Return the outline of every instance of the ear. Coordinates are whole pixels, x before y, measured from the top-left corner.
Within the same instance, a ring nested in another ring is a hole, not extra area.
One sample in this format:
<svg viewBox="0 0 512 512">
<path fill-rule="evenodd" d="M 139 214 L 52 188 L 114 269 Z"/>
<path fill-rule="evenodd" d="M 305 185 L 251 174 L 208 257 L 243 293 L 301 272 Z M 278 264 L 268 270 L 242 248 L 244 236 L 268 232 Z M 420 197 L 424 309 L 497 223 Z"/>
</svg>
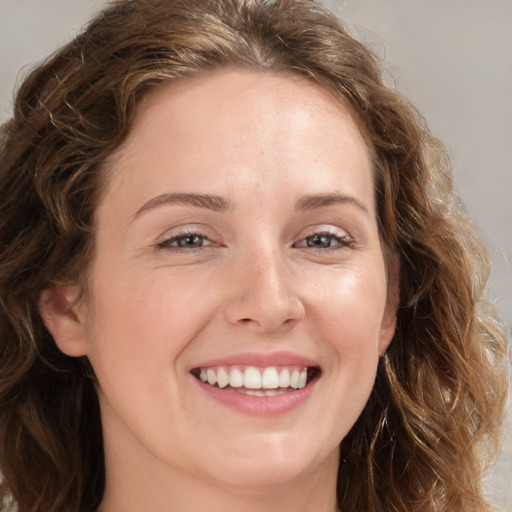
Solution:
<svg viewBox="0 0 512 512">
<path fill-rule="evenodd" d="M 388 290 L 385 309 L 381 325 L 381 331 L 379 343 L 379 355 L 384 355 L 394 335 L 396 329 L 397 313 L 400 298 L 399 285 L 400 265 L 398 256 L 395 254 L 390 270 L 388 278 Z"/>
<path fill-rule="evenodd" d="M 80 290 L 78 286 L 70 286 L 68 287 L 58 287 L 46 289 L 41 293 L 39 301 L 39 309 L 44 323 L 54 339 L 59 349 L 65 354 L 69 356 L 76 357 L 86 355 L 87 351 L 87 339 L 81 316 L 78 312 L 77 300 L 79 299 Z"/>
</svg>

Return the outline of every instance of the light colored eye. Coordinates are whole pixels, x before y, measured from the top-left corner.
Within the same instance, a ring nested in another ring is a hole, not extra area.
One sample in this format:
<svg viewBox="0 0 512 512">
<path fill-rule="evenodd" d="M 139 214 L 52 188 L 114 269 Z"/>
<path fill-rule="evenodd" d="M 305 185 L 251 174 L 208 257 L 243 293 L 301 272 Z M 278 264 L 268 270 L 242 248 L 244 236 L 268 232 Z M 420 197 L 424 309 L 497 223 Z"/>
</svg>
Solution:
<svg viewBox="0 0 512 512">
<path fill-rule="evenodd" d="M 352 243 L 348 236 L 342 236 L 328 232 L 318 232 L 304 238 L 295 245 L 297 247 L 304 247 L 321 250 L 324 249 L 336 249 L 349 247 Z"/>
<path fill-rule="evenodd" d="M 338 245 L 340 241 L 339 238 L 334 236 L 330 234 L 322 233 L 318 233 L 314 235 L 306 238 L 306 243 L 308 247 L 317 248 L 326 248 Z"/>
<path fill-rule="evenodd" d="M 165 248 L 168 247 L 172 248 L 189 249 L 195 249 L 203 247 L 211 244 L 210 240 L 205 236 L 198 233 L 184 233 L 172 237 L 161 242 L 157 245 L 161 248 Z"/>
</svg>

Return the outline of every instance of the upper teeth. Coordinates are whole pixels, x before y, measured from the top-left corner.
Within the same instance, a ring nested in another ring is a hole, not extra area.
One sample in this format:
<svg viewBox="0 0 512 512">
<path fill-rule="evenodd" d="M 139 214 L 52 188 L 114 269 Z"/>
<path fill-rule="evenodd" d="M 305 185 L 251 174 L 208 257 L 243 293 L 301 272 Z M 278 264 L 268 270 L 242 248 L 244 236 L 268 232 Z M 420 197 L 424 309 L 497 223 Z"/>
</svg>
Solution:
<svg viewBox="0 0 512 512">
<path fill-rule="evenodd" d="M 229 385 L 235 388 L 244 387 L 250 389 L 267 389 L 288 388 L 301 389 L 307 384 L 307 368 L 301 367 L 286 367 L 278 369 L 274 367 L 259 368 L 254 366 L 248 366 L 244 368 L 238 367 L 220 367 L 201 369 L 199 373 L 199 377 L 203 382 L 207 382 L 211 385 L 217 384 L 220 388 L 224 388 Z"/>
</svg>

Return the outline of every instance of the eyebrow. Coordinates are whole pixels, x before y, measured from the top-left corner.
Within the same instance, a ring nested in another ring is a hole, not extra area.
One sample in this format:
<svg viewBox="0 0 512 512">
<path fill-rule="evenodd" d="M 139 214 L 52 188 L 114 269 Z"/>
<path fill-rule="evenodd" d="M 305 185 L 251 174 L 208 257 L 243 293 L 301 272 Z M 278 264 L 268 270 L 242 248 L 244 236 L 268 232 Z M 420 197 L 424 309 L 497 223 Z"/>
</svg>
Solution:
<svg viewBox="0 0 512 512">
<path fill-rule="evenodd" d="M 312 210 L 339 203 L 346 204 L 350 204 L 355 206 L 370 217 L 370 213 L 367 207 L 354 197 L 338 193 L 329 193 L 327 194 L 321 194 L 307 195 L 302 197 L 297 200 L 296 205 L 296 210 Z"/>
<path fill-rule="evenodd" d="M 222 212 L 228 210 L 230 206 L 229 202 L 224 198 L 220 196 L 214 195 L 191 193 L 166 193 L 157 196 L 149 200 L 140 207 L 135 214 L 134 219 L 145 212 L 156 208 L 163 205 L 183 205 L 196 207 L 218 212 Z"/>
<path fill-rule="evenodd" d="M 224 212 L 231 208 L 228 200 L 221 196 L 215 195 L 191 193 L 166 193 L 157 196 L 149 200 L 140 207 L 134 215 L 134 219 L 145 212 L 156 208 L 163 205 L 183 205 L 196 207 L 218 212 Z M 327 194 L 316 194 L 303 196 L 296 201 L 296 210 L 312 210 L 339 203 L 352 204 L 362 211 L 367 215 L 370 215 L 369 210 L 359 201 L 353 197 L 338 193 L 331 193 Z"/>
</svg>

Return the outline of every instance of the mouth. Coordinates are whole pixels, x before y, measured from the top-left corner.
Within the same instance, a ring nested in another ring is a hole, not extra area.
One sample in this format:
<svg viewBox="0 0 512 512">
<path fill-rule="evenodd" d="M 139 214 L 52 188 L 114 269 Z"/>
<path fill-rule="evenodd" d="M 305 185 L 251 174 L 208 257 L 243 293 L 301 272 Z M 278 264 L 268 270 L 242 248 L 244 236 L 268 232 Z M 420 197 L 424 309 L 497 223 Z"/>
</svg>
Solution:
<svg viewBox="0 0 512 512">
<path fill-rule="evenodd" d="M 273 366 L 264 367 L 232 365 L 228 365 L 203 368 L 193 368 L 190 373 L 201 382 L 218 389 L 235 391 L 242 394 L 259 397 L 271 397 L 295 392 L 304 388 L 320 376 L 320 368 L 301 365 Z"/>
</svg>

